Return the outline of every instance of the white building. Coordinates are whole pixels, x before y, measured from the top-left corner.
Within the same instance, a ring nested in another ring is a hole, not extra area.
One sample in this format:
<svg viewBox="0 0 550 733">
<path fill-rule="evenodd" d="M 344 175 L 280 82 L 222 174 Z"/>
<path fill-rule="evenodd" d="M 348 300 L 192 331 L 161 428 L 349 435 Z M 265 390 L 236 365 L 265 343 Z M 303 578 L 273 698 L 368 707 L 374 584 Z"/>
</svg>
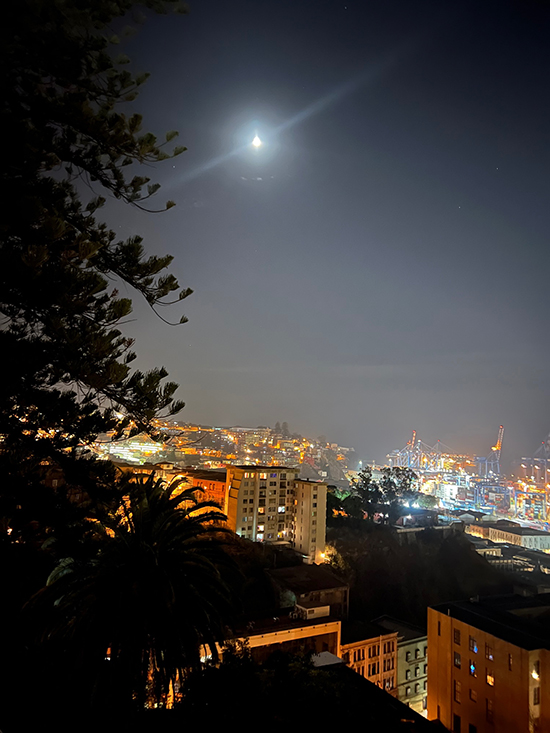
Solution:
<svg viewBox="0 0 550 733">
<path fill-rule="evenodd" d="M 227 477 L 229 496 L 229 504 L 235 511 L 234 523 L 236 534 L 254 541 L 287 541 L 305 556 L 307 562 L 322 562 L 325 545 L 326 513 L 326 483 L 297 479 L 297 470 L 282 466 L 268 466 L 243 465 L 239 466 L 227 466 Z M 233 512 L 229 509 L 230 521 Z"/>
</svg>

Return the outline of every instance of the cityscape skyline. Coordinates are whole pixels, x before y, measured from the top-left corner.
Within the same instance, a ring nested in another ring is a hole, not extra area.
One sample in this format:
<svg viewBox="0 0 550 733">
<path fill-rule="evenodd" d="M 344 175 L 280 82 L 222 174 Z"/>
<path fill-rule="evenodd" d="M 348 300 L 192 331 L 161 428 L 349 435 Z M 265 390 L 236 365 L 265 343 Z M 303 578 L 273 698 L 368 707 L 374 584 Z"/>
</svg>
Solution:
<svg viewBox="0 0 550 733">
<path fill-rule="evenodd" d="M 122 237 L 141 232 L 148 252 L 174 255 L 173 272 L 195 292 L 183 305 L 190 322 L 176 330 L 160 323 L 147 305 L 134 298 L 135 320 L 124 325 L 125 333 L 136 338 L 139 367 L 165 365 L 187 406 L 179 417 L 193 422 L 260 425 L 270 416 L 285 416 L 298 432 L 311 434 L 320 429 L 342 444 L 354 444 L 360 454 L 379 457 L 405 443 L 413 428 L 429 442 L 439 439 L 465 453 L 489 449 L 500 424 L 507 425 L 505 456 L 531 454 L 550 431 L 550 387 L 546 374 L 550 345 L 544 337 L 547 306 L 548 138 L 546 11 L 536 3 L 466 3 L 457 8 L 430 1 L 414 9 L 407 3 L 318 3 L 313 17 L 308 3 L 284 2 L 276 6 L 240 4 L 231 8 L 216 0 L 206 0 L 169 24 L 154 16 L 120 48 L 132 58 L 131 68 L 152 72 L 135 105 L 144 113 L 144 128 L 159 134 L 177 128 L 188 152 L 147 172 L 163 185 L 157 197 L 175 199 L 177 206 L 165 214 L 151 215 L 111 202 L 104 210 Z M 257 134 L 263 143 L 257 149 L 250 143 Z"/>
</svg>

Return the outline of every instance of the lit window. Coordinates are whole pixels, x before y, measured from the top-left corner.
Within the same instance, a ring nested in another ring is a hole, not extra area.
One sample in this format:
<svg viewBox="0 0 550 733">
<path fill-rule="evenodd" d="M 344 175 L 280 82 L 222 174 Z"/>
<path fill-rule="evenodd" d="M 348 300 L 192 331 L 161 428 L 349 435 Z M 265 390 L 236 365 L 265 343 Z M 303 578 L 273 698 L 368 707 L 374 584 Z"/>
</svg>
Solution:
<svg viewBox="0 0 550 733">
<path fill-rule="evenodd" d="M 469 650 L 476 654 L 478 653 L 478 648 L 477 643 L 474 637 L 470 636 L 469 639 Z"/>
<path fill-rule="evenodd" d="M 494 686 L 495 683 L 494 674 L 493 670 L 487 669 L 486 670 L 486 681 L 488 685 L 493 686 Z"/>
<path fill-rule="evenodd" d="M 477 677 L 476 666 L 475 662 L 474 660 L 470 660 L 469 663 L 469 672 L 471 676 L 476 677 Z"/>
<path fill-rule="evenodd" d="M 493 661 L 494 658 L 493 653 L 493 649 L 490 645 L 486 644 L 485 645 L 485 655 L 486 659 Z"/>
</svg>

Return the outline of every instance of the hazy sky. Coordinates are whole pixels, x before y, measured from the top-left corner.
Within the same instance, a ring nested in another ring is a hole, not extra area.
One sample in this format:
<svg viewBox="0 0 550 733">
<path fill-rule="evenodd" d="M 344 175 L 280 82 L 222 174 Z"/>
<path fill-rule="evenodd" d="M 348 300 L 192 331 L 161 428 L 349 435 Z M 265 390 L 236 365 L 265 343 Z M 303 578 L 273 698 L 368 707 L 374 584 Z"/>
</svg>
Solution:
<svg viewBox="0 0 550 733">
<path fill-rule="evenodd" d="M 160 322 L 135 298 L 135 321 L 124 328 L 135 338 L 141 368 L 165 364 L 187 404 L 179 419 L 212 424 L 268 425 L 287 420 L 291 430 L 355 446 L 364 458 L 382 460 L 389 450 L 403 446 L 414 428 L 425 442 L 442 441 L 458 451 L 486 452 L 495 441 L 499 424 L 505 424 L 504 462 L 534 450 L 550 430 L 550 402 L 548 310 L 549 281 L 550 19 L 547 3 L 534 0 L 457 2 L 370 0 L 328 3 L 321 0 L 244 1 L 196 0 L 188 17 L 153 16 L 124 48 L 138 69 L 152 72 L 135 106 L 155 134 L 176 128 L 188 152 L 149 171 L 162 185 L 160 199 L 175 198 L 178 207 L 160 216 L 112 207 L 108 219 L 121 236 L 143 233 L 148 252 L 174 254 L 173 272 L 196 292 L 182 305 L 190 323 L 173 329 Z M 256 133 L 265 143 L 257 151 L 249 144 Z"/>
</svg>

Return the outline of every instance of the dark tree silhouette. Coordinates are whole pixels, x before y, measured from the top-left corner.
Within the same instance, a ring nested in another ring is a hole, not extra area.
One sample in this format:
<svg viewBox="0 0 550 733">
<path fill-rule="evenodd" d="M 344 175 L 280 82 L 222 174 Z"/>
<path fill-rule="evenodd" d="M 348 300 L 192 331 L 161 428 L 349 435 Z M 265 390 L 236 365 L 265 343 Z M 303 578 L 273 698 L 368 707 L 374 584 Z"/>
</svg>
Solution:
<svg viewBox="0 0 550 733">
<path fill-rule="evenodd" d="M 89 517 L 85 531 L 87 550 L 85 558 L 65 558 L 56 567 L 47 584 L 29 604 L 33 620 L 41 629 L 40 642 L 54 655 L 65 654 L 67 666 L 76 674 L 84 669 L 97 671 L 94 689 L 100 698 L 91 701 L 93 707 L 103 703 L 102 695 L 110 688 L 123 704 L 135 702 L 138 710 L 148 703 L 164 704 L 190 671 L 199 667 L 201 652 L 217 658 L 217 643 L 226 639 L 233 598 L 227 581 L 235 582 L 236 567 L 223 547 L 223 533 L 220 524 L 225 518 L 215 504 L 198 500 L 195 489 L 182 490 L 180 481 L 167 486 L 152 475 L 145 479 L 125 476 L 120 487 L 122 498 L 117 510 Z"/>
</svg>

